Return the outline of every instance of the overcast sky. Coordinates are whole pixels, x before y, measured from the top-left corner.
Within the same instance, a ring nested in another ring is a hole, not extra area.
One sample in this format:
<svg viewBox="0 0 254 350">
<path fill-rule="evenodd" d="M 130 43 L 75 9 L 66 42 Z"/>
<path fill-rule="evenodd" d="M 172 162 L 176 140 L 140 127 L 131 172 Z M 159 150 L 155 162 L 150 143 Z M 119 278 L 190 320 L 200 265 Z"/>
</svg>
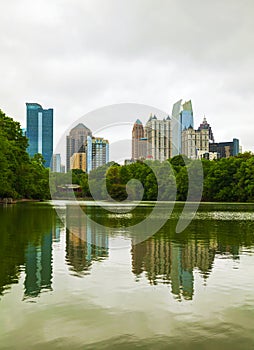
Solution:
<svg viewBox="0 0 254 350">
<path fill-rule="evenodd" d="M 119 0 L 1 0 L 0 5 L 0 54 L 0 107 L 6 114 L 21 122 L 25 128 L 25 102 L 39 102 L 45 108 L 55 108 L 55 137 L 57 141 L 66 129 L 76 120 L 88 112 L 103 106 L 119 103 L 139 103 L 153 106 L 171 115 L 173 103 L 180 99 L 186 100 L 191 99 L 193 104 L 195 125 L 197 127 L 205 115 L 212 126 L 216 141 L 230 141 L 236 136 L 245 149 L 254 151 L 253 132 L 254 104 L 254 0 L 248 0 Z M 138 116 L 144 123 L 149 116 L 130 115 L 128 121 L 134 121 Z"/>
</svg>

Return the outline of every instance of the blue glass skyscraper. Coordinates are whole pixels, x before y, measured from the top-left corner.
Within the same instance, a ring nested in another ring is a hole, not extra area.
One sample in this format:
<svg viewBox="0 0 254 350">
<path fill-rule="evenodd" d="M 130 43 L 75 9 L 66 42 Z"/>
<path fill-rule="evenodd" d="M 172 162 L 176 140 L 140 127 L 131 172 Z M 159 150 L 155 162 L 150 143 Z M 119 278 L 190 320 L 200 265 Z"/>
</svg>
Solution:
<svg viewBox="0 0 254 350">
<path fill-rule="evenodd" d="M 193 128 L 194 127 L 193 118 L 193 114 L 192 105 L 191 101 L 187 101 L 189 102 L 185 102 L 182 106 L 182 110 L 180 114 L 180 122 L 182 126 L 182 131 L 191 127 Z"/>
<path fill-rule="evenodd" d="M 194 128 L 193 117 L 193 113 L 191 100 L 182 104 L 182 100 L 177 101 L 173 106 L 172 115 L 172 156 L 175 156 L 181 154 L 182 148 L 182 132 L 184 129 L 188 129 L 190 127 Z"/>
<path fill-rule="evenodd" d="M 27 128 L 26 135 L 29 141 L 28 152 L 30 156 L 32 156 L 37 153 L 41 153 L 45 160 L 45 166 L 50 168 L 51 164 L 51 160 L 53 153 L 53 109 L 43 109 L 42 106 L 36 103 L 26 103 L 27 111 Z"/>
</svg>

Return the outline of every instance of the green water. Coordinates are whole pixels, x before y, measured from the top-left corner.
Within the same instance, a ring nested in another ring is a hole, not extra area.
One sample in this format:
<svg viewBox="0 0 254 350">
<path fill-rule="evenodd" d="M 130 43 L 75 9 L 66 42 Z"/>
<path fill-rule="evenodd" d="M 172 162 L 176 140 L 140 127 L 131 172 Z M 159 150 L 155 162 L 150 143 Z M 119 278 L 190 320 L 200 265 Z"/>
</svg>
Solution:
<svg viewBox="0 0 254 350">
<path fill-rule="evenodd" d="M 184 232 L 176 235 L 175 228 L 183 205 L 178 204 L 170 219 L 155 235 L 137 244 L 128 231 L 128 226 L 141 221 L 151 212 L 152 206 L 148 204 L 137 208 L 132 213 L 111 213 L 90 203 L 83 203 L 83 210 L 90 219 L 115 230 L 95 228 L 88 219 L 85 223 L 75 213 L 75 207 L 60 201 L 53 203 L 25 203 L 0 207 L 0 349 L 192 349 L 254 349 L 254 204 L 202 204 L 194 219 Z M 58 208 L 59 217 L 56 213 L 54 207 Z"/>
</svg>

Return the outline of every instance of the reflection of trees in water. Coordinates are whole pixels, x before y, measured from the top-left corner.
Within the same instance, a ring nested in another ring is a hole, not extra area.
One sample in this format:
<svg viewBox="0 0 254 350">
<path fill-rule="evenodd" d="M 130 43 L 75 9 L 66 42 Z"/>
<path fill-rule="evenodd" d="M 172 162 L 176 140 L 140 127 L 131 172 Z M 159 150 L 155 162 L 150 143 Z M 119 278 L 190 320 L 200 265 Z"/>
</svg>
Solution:
<svg viewBox="0 0 254 350">
<path fill-rule="evenodd" d="M 166 225 L 159 232 L 149 239 L 139 244 L 132 246 L 132 271 L 136 275 L 138 281 L 144 271 L 150 284 L 156 285 L 160 283 L 171 284 L 171 291 L 180 301 L 182 297 L 185 299 L 192 299 L 194 292 L 194 271 L 196 268 L 205 280 L 208 278 L 212 270 L 215 257 L 227 257 L 233 259 L 239 259 L 239 250 L 241 246 L 250 246 L 254 244 L 254 223 L 235 221 L 211 221 L 194 220 L 190 226 L 182 234 L 175 234 L 176 221 L 168 221 Z"/>
<path fill-rule="evenodd" d="M 26 203 L 0 207 L 1 232 L 0 237 L 0 255 L 1 259 L 0 270 L 0 295 L 14 283 L 18 283 L 21 271 L 25 270 L 25 296 L 35 296 L 39 294 L 42 289 L 51 289 L 52 261 L 52 235 L 56 234 L 53 231 L 58 228 L 60 224 L 56 217 L 55 212 L 51 207 L 39 204 L 37 205 L 33 204 L 31 205 Z"/>
</svg>

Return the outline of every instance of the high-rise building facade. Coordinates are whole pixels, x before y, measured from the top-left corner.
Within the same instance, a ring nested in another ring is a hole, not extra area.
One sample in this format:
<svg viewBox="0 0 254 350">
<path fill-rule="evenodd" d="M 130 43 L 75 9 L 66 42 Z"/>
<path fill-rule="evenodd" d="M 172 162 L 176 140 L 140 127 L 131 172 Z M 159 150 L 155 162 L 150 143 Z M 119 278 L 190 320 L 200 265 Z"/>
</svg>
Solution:
<svg viewBox="0 0 254 350">
<path fill-rule="evenodd" d="M 87 161 L 87 172 L 89 173 L 90 171 L 95 169 L 108 163 L 109 161 L 109 145 L 108 140 L 102 139 L 104 138 L 94 137 L 88 136 L 87 139 L 86 147 Z"/>
<path fill-rule="evenodd" d="M 171 130 L 172 128 L 172 157 L 173 157 L 180 154 L 181 144 L 181 132 L 180 115 L 181 110 L 182 100 L 178 100 L 173 106 L 172 113 Z"/>
<path fill-rule="evenodd" d="M 65 173 L 65 170 L 66 168 L 64 164 L 61 164 L 61 173 Z"/>
<path fill-rule="evenodd" d="M 29 141 L 28 152 L 30 156 L 34 156 L 37 153 L 41 153 L 45 160 L 45 166 L 50 168 L 53 151 L 53 109 L 43 109 L 41 105 L 36 103 L 26 103 L 26 107 L 27 111 L 26 120 L 27 127 L 26 128 L 26 135 Z"/>
<path fill-rule="evenodd" d="M 182 127 L 182 131 L 185 129 L 187 129 L 194 126 L 193 117 L 193 112 L 191 100 L 184 103 L 183 103 L 181 112 L 180 113 L 181 118 L 180 120 Z"/>
<path fill-rule="evenodd" d="M 72 129 L 71 130 L 69 134 L 66 138 L 66 171 L 68 171 L 72 168 L 70 166 L 70 162 L 71 156 L 75 153 L 77 153 L 82 152 L 82 148 L 86 145 L 87 139 L 88 136 L 92 137 L 92 133 L 91 130 L 87 128 L 84 124 L 80 123 Z"/>
<path fill-rule="evenodd" d="M 214 160 L 218 159 L 218 153 L 216 152 L 212 152 L 208 151 L 210 152 L 204 151 L 198 151 L 197 158 L 199 159 Z"/>
<path fill-rule="evenodd" d="M 162 120 L 158 120 L 156 116 L 151 115 L 145 127 L 145 134 L 147 138 L 147 158 L 155 160 L 163 161 L 171 157 L 171 121 L 169 117 Z"/>
<path fill-rule="evenodd" d="M 234 138 L 232 142 L 228 142 L 212 143 L 209 144 L 209 151 L 211 152 L 215 152 L 218 154 L 218 158 L 227 158 L 231 156 L 237 156 L 239 153 L 239 140 L 235 138 Z"/>
<path fill-rule="evenodd" d="M 193 118 L 193 114 L 192 105 L 191 101 L 188 101 L 182 104 L 182 100 L 177 101 L 173 106 L 172 115 L 171 129 L 172 127 L 172 157 L 176 156 L 177 155 L 182 154 L 182 131 L 191 127 L 192 128 L 194 127 Z"/>
<path fill-rule="evenodd" d="M 209 141 L 213 142 L 214 143 L 215 141 L 211 126 L 210 125 L 207 121 L 205 117 L 204 117 L 203 121 L 200 125 L 198 129 L 199 131 L 202 130 L 208 130 L 209 132 Z"/>
<path fill-rule="evenodd" d="M 70 163 L 70 168 L 73 169 L 79 169 L 85 172 L 87 171 L 87 159 L 86 161 L 87 156 L 85 152 L 78 152 L 80 153 L 75 153 L 71 156 Z"/>
<path fill-rule="evenodd" d="M 141 122 L 138 118 L 134 124 L 132 131 L 132 158 L 133 160 L 137 160 L 141 158 L 141 153 L 140 155 L 141 149 L 142 146 L 143 148 L 143 144 L 139 140 L 144 138 L 144 130 L 142 122 Z"/>
<path fill-rule="evenodd" d="M 148 141 L 147 137 L 142 137 L 144 138 L 140 138 L 140 140 L 138 142 L 138 150 L 139 148 L 138 154 L 139 159 L 138 157 L 138 159 L 142 160 L 147 159 L 148 155 Z"/>
<path fill-rule="evenodd" d="M 189 127 L 189 128 L 182 131 L 182 147 L 181 149 L 182 153 L 180 154 L 186 155 L 188 158 L 193 159 L 197 159 L 200 152 L 209 152 L 209 129 L 195 130 L 191 127 Z"/>
<path fill-rule="evenodd" d="M 52 170 L 53 172 L 57 172 L 60 173 L 61 171 L 61 156 L 58 152 L 58 154 L 53 154 L 52 163 Z"/>
</svg>

